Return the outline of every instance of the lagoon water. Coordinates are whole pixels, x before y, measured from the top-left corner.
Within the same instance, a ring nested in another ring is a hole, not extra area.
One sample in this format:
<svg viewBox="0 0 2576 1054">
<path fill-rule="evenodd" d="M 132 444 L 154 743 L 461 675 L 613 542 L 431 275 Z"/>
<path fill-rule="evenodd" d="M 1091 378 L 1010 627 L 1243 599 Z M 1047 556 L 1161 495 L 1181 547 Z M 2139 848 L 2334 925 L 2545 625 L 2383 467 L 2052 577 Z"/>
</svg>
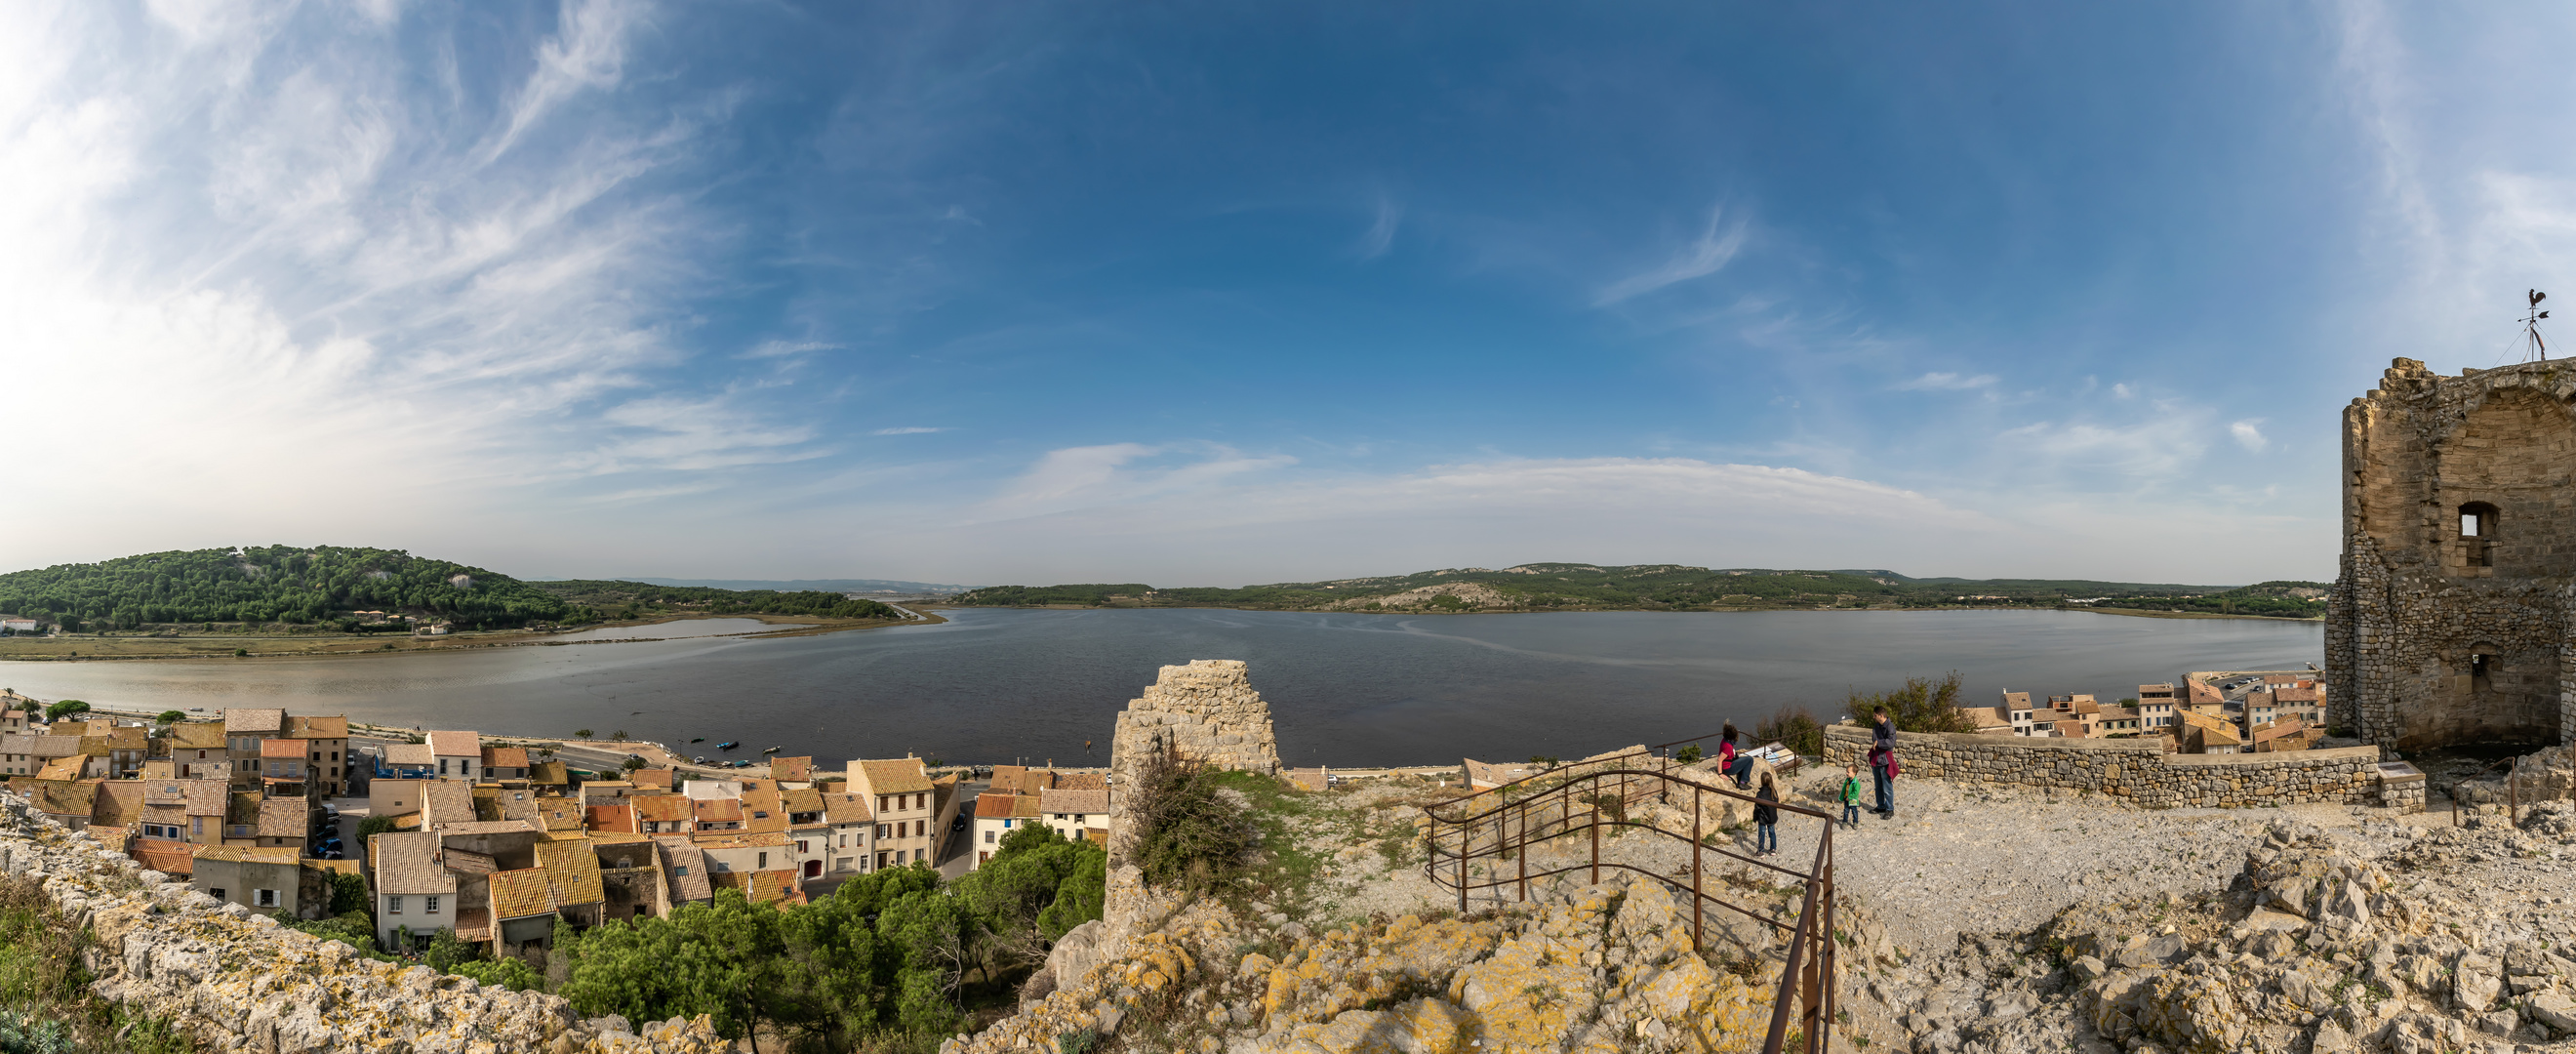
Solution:
<svg viewBox="0 0 2576 1054">
<path fill-rule="evenodd" d="M 1165 609 L 1066 611 L 948 610 L 949 623 L 783 639 L 698 638 L 354 658 L 0 663 L 0 683 L 40 697 L 139 709 L 275 706 L 381 722 L 547 736 L 619 731 L 705 753 L 716 740 L 743 740 L 742 756 L 773 745 L 826 762 L 917 753 L 953 761 L 1103 763 L 1114 714 L 1166 665 L 1196 658 L 1242 658 L 1274 713 L 1283 758 L 1293 765 L 1373 766 L 1583 754 L 1698 735 L 1799 702 L 1825 716 L 1851 690 L 1880 691 L 1908 677 L 1960 672 L 1970 702 L 1993 703 L 1999 691 L 2091 692 L 2107 702 L 2191 670 L 2289 668 L 2322 661 L 2322 623 L 2257 620 L 2168 620 L 2053 611 L 1670 613 L 1631 612 L 1418 616 Z M 635 627 L 620 636 L 677 636 L 664 628 Z"/>
</svg>

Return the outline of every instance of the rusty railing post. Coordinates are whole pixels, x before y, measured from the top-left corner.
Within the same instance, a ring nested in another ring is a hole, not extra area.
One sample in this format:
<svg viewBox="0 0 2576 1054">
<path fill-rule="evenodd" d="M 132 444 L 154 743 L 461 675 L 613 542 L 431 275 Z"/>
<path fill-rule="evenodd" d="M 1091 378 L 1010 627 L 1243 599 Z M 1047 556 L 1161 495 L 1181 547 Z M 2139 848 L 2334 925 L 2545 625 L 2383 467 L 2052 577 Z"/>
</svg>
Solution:
<svg viewBox="0 0 2576 1054">
<path fill-rule="evenodd" d="M 1459 901 L 1459 912 L 1462 917 L 1467 913 L 1467 866 L 1468 832 L 1469 824 L 1463 822 L 1459 825 L 1461 840 L 1460 848 L 1457 854 L 1457 882 Z"/>
<path fill-rule="evenodd" d="M 1701 831 L 1703 794 L 1694 786 L 1691 840 L 1693 845 L 1692 878 L 1693 938 L 1695 953 L 1705 953 L 1704 931 L 1705 907 L 1702 888 L 1703 842 Z"/>
<path fill-rule="evenodd" d="M 1528 834 L 1529 812 L 1525 806 L 1520 812 L 1521 827 L 1520 836 L 1515 853 L 1519 869 L 1518 898 L 1523 903 L 1528 901 L 1527 878 L 1527 857 L 1530 851 L 1530 844 Z"/>
<path fill-rule="evenodd" d="M 1591 800 L 1591 814 L 1588 829 L 1590 833 L 1591 853 L 1591 884 L 1597 886 L 1600 882 L 1599 872 L 1600 856 L 1599 852 L 1601 811 L 1599 802 L 1598 783 L 1597 778 L 1594 782 L 1595 792 Z"/>
</svg>

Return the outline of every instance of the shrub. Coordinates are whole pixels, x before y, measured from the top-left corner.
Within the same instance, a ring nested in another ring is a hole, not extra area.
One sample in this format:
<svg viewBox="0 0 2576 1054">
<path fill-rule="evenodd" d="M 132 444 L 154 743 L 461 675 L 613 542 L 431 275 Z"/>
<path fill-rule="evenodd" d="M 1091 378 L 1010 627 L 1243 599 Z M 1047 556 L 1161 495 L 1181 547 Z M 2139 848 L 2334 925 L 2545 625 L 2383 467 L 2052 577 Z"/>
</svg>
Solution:
<svg viewBox="0 0 2576 1054">
<path fill-rule="evenodd" d="M 472 979 L 486 986 L 501 986 L 513 991 L 544 990 L 543 978 L 526 961 L 513 957 L 505 957 L 497 959 L 468 961 L 454 964 L 447 972 Z"/>
<path fill-rule="evenodd" d="M 1901 688 L 1878 694 L 1850 693 L 1844 704 L 1845 713 L 1863 726 L 1873 723 L 1872 710 L 1882 706 L 1888 709 L 1893 725 L 1900 731 L 1974 733 L 1977 727 L 1960 711 L 1960 676 L 1955 670 L 1937 683 L 1918 677 L 1909 677 Z"/>
<path fill-rule="evenodd" d="M 1133 825 L 1135 861 L 1150 884 L 1207 893 L 1231 888 L 1244 874 L 1258 837 L 1247 811 L 1225 800 L 1209 773 L 1197 766 L 1184 765 L 1166 755 L 1149 755 L 1135 773 L 1129 795 L 1129 822 Z"/>
<path fill-rule="evenodd" d="M 1783 706 L 1770 717 L 1756 726 L 1755 737 L 1758 742 L 1780 742 L 1796 753 L 1805 756 L 1820 756 L 1823 752 L 1823 724 L 1805 707 L 1792 704 Z"/>
<path fill-rule="evenodd" d="M 1704 755 L 1703 748 L 1697 742 L 1685 746 L 1674 752 L 1672 760 L 1683 765 L 1696 764 Z"/>
<path fill-rule="evenodd" d="M 371 815 L 361 821 L 357 831 L 357 842 L 361 848 L 376 834 L 391 832 L 397 829 L 395 819 L 389 816 L 375 816 Z"/>
</svg>

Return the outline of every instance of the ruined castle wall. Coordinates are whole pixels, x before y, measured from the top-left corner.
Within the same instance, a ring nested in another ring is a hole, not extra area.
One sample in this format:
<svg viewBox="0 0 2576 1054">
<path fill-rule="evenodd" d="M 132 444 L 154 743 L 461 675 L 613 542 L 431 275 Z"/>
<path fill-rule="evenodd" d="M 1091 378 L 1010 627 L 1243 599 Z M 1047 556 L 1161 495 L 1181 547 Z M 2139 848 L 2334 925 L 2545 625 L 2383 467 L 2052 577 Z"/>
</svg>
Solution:
<svg viewBox="0 0 2576 1054">
<path fill-rule="evenodd" d="M 2576 399 L 2576 372 L 2541 362 L 2444 378 L 2414 360 L 2398 359 L 2376 388 L 2344 411 L 2343 549 L 2327 629 L 2328 677 L 2335 687 L 2333 721 L 2382 746 L 2409 749 L 2464 743 L 2560 740 L 2576 712 L 2569 616 L 2576 589 Z M 2468 537 L 2460 525 L 2463 509 L 2481 510 L 2491 518 L 2481 537 Z"/>
<path fill-rule="evenodd" d="M 0 870 L 39 882 L 55 905 L 92 931 L 96 944 L 85 956 L 95 993 L 136 1013 L 167 1019 L 206 1049 L 277 1054 L 356 1054 L 399 1050 L 420 1054 L 492 1054 L 496 1051 L 605 1054 L 717 1054 L 731 1049 L 703 1017 L 630 1028 L 621 1018 L 579 1020 L 561 996 L 482 987 L 470 979 L 361 958 L 350 946 L 281 927 L 273 918 L 216 901 L 30 811 L 23 798 L 0 791 Z"/>
<path fill-rule="evenodd" d="M 2131 800 L 2144 807 L 2242 807 L 2321 803 L 2381 806 L 2380 749 L 2371 746 L 2263 754 L 2217 755 L 2166 754 L 2159 739 L 2077 740 L 1970 734 L 1898 732 L 1901 779 L 1913 776 L 2091 792 Z M 1825 730 L 1825 760 L 1828 768 L 1865 764 L 1872 733 L 1867 729 L 1845 725 Z M 2421 806 L 2419 775 L 2413 804 Z"/>
<path fill-rule="evenodd" d="M 1276 775 L 1280 767 L 1275 737 L 1267 705 L 1250 685 L 1245 661 L 1203 659 L 1160 668 L 1158 679 L 1120 713 L 1113 730 L 1109 778 L 1112 792 L 1110 830 L 1112 858 L 1124 859 L 1132 825 L 1126 822 L 1126 796 L 1122 793 L 1146 759 L 1162 754 L 1184 764 Z"/>
</svg>

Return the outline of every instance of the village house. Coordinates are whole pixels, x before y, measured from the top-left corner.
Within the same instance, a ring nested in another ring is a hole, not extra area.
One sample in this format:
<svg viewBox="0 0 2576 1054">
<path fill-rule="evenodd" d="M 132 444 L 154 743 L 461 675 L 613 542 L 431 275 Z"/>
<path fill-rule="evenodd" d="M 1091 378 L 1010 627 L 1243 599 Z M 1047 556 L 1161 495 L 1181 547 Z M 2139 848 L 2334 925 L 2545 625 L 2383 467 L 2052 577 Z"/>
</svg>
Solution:
<svg viewBox="0 0 2576 1054">
<path fill-rule="evenodd" d="M 2014 735 L 2026 737 L 2031 735 L 2034 722 L 2031 693 L 2007 691 L 2002 693 L 2001 707 Z"/>
<path fill-rule="evenodd" d="M 425 743 L 413 744 L 387 744 L 381 752 L 375 778 L 413 780 L 437 778 L 435 758 L 430 747 Z"/>
<path fill-rule="evenodd" d="M 483 755 L 478 733 L 470 731 L 430 731 L 425 738 L 435 765 L 435 775 L 442 779 L 456 779 L 472 783 L 476 778 Z"/>
<path fill-rule="evenodd" d="M 2222 717 L 2215 717 L 2195 711 L 2186 711 L 2181 715 L 2183 723 L 2177 727 L 2179 750 L 2184 753 L 2213 754 L 2236 754 L 2241 752 L 2242 739 L 2234 723 Z"/>
<path fill-rule="evenodd" d="M 2170 683 L 2143 684 L 2138 687 L 2137 710 L 2143 730 L 2163 730 L 2175 724 L 2174 716 L 2178 702 L 2176 686 Z"/>
<path fill-rule="evenodd" d="M 170 761 L 172 769 L 171 776 L 180 779 L 229 778 L 233 766 L 224 724 L 217 721 L 184 721 L 171 724 L 158 740 L 150 757 Z"/>
<path fill-rule="evenodd" d="M 683 795 L 664 794 L 639 797 L 630 802 L 639 833 L 650 835 L 677 834 L 685 835 L 693 832 L 694 809 L 695 801 Z"/>
<path fill-rule="evenodd" d="M 2323 730 L 2309 725 L 2303 717 L 2291 716 L 2253 728 L 2249 741 L 2250 752 L 2269 753 L 2311 749 L 2324 734 Z"/>
<path fill-rule="evenodd" d="M 872 859 L 871 838 L 874 827 L 874 817 L 865 796 L 847 792 L 824 793 L 825 820 L 829 824 L 832 841 L 832 863 L 828 870 L 830 876 L 837 878 L 868 871 Z"/>
<path fill-rule="evenodd" d="M 875 820 L 874 843 L 875 870 L 918 862 L 932 862 L 942 819 L 938 792 L 918 757 L 900 759 L 851 761 L 848 766 L 849 792 L 862 795 L 870 804 Z M 955 802 L 949 802 L 952 817 Z"/>
<path fill-rule="evenodd" d="M 794 860 L 802 881 L 823 878 L 834 851 L 832 828 L 825 816 L 826 806 L 821 793 L 809 786 L 779 790 L 777 794 L 786 819 L 786 834 L 794 849 Z"/>
<path fill-rule="evenodd" d="M 494 781 L 526 781 L 529 774 L 529 757 L 525 748 L 513 747 L 484 746 L 482 752 L 483 779 Z"/>
<path fill-rule="evenodd" d="M 233 768 L 231 778 L 237 790 L 247 790 L 259 787 L 263 741 L 283 734 L 286 712 L 278 708 L 229 708 L 224 711 L 224 726 Z"/>
<path fill-rule="evenodd" d="M 1053 788 L 1040 791 L 1038 809 L 1043 821 L 1069 840 L 1081 840 L 1088 837 L 1105 846 L 1108 836 L 1109 793 L 1105 790 L 1070 790 Z"/>
<path fill-rule="evenodd" d="M 273 738 L 261 741 L 260 764 L 260 787 L 263 793 L 272 796 L 288 795 L 303 797 L 311 790 L 310 765 L 303 741 L 289 738 Z"/>
<path fill-rule="evenodd" d="M 424 832 L 375 834 L 370 852 L 374 860 L 375 912 L 378 945 L 392 950 L 420 946 L 439 929 L 461 930 L 456 913 L 459 877 L 442 864 L 440 836 Z"/>
<path fill-rule="evenodd" d="M 665 874 L 665 896 L 673 909 L 686 904 L 706 904 L 712 901 L 712 885 L 709 878 L 710 869 L 703 854 L 689 837 L 655 836 L 652 840 L 659 853 L 659 858 Z"/>
<path fill-rule="evenodd" d="M 0 736 L 0 767 L 8 775 L 36 776 L 52 763 L 66 757 L 84 757 L 80 736 L 42 733 L 13 733 Z"/>
<path fill-rule="evenodd" d="M 602 835 L 594 831 L 588 842 L 597 859 L 604 899 L 599 913 L 602 923 L 667 915 L 672 906 L 668 898 L 659 848 L 651 837 L 639 836 Z"/>
<path fill-rule="evenodd" d="M 347 717 L 343 716 L 290 716 L 285 723 L 284 737 L 302 742 L 308 754 L 308 771 L 316 794 L 335 798 L 344 795 L 348 787 L 346 755 L 349 734 Z"/>
<path fill-rule="evenodd" d="M 225 845 L 194 846 L 190 884 L 193 890 L 230 903 L 241 905 L 254 912 L 292 919 L 298 917 L 301 876 L 299 853 L 294 849 Z"/>
</svg>

